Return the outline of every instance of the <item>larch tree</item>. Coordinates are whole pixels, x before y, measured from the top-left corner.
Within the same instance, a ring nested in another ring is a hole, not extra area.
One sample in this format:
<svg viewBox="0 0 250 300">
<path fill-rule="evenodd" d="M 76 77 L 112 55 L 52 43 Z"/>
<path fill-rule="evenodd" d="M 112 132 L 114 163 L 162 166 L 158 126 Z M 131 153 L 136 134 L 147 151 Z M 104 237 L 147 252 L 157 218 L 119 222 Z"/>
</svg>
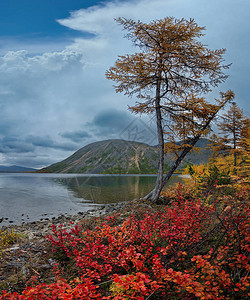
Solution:
<svg viewBox="0 0 250 300">
<path fill-rule="evenodd" d="M 232 92 L 221 93 L 221 97 L 212 104 L 199 95 L 209 92 L 212 88 L 225 81 L 227 77 L 224 72 L 230 65 L 223 65 L 223 55 L 226 49 L 213 50 L 209 49 L 199 41 L 205 28 L 198 26 L 194 20 L 176 19 L 171 16 L 163 19 L 153 21 L 148 24 L 130 19 L 120 18 L 116 20 L 128 33 L 126 37 L 132 41 L 135 46 L 139 48 L 139 52 L 129 55 L 119 56 L 113 67 L 106 71 L 106 77 L 116 83 L 116 91 L 130 96 L 137 95 L 138 101 L 134 106 L 129 108 L 136 113 L 155 114 L 157 127 L 159 155 L 158 174 L 155 189 L 144 198 L 154 201 L 158 199 L 162 189 L 186 155 L 191 150 L 202 135 L 208 134 L 211 122 L 222 107 L 234 97 Z M 167 145 L 168 149 L 175 150 L 177 157 L 168 173 L 164 177 L 164 156 Z M 183 141 L 180 145 L 175 142 L 179 140 Z"/>
<path fill-rule="evenodd" d="M 240 155 L 249 154 L 249 140 L 250 136 L 249 129 L 250 121 L 249 117 L 244 116 L 243 110 L 239 108 L 235 102 L 233 102 L 227 112 L 224 113 L 220 118 L 220 122 L 218 123 L 219 135 L 215 137 L 215 142 L 213 147 L 215 152 L 220 154 L 227 155 L 232 154 L 234 159 L 234 166 L 236 167 L 238 163 L 237 159 Z"/>
</svg>

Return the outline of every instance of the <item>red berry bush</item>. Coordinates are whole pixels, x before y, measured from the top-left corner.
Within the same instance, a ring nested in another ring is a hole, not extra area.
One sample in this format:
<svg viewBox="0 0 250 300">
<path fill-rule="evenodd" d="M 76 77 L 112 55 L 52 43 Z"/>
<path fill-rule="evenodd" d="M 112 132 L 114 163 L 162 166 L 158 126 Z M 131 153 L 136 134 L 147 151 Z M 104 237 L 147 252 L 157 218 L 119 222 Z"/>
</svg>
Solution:
<svg viewBox="0 0 250 300">
<path fill-rule="evenodd" d="M 57 268 L 57 279 L 52 284 L 39 284 L 26 288 L 21 294 L 2 292 L 0 299 L 118 299 L 153 299 L 247 299 L 249 295 L 249 261 L 248 254 L 250 249 L 249 224 L 249 208 L 246 204 L 247 200 L 235 199 L 235 204 L 228 205 L 225 209 L 218 208 L 217 202 L 213 205 L 206 205 L 194 197 L 183 197 L 181 191 L 183 187 L 179 186 L 178 197 L 168 206 L 161 209 L 138 212 L 126 217 L 120 222 L 122 216 L 118 214 L 106 217 L 104 222 L 93 228 L 89 228 L 83 224 L 75 224 L 71 230 L 67 230 L 60 226 L 53 226 L 53 234 L 47 237 L 51 243 L 55 252 L 61 251 L 75 266 L 73 279 L 64 279 L 62 270 Z"/>
</svg>

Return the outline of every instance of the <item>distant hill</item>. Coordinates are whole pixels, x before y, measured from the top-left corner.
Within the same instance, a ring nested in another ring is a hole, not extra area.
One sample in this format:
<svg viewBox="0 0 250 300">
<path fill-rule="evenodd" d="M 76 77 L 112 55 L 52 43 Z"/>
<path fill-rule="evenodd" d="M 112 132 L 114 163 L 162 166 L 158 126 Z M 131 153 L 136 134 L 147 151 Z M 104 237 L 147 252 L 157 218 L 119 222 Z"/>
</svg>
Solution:
<svg viewBox="0 0 250 300">
<path fill-rule="evenodd" d="M 143 143 L 114 139 L 112 140 L 108 140 L 92 143 L 82 148 L 69 157 L 62 161 L 51 165 L 38 171 L 38 172 L 59 173 L 75 173 L 98 174 L 143 174 L 156 173 L 157 171 L 158 160 L 157 147 L 148 145 Z M 201 147 L 201 151 L 188 154 L 184 162 L 182 163 L 182 167 L 189 163 L 199 164 L 208 162 L 208 159 L 211 154 L 211 150 L 205 149 L 208 144 L 208 140 L 204 139 L 201 139 L 196 146 Z M 165 170 L 167 171 L 173 162 L 171 155 L 166 155 L 165 160 Z"/>
<path fill-rule="evenodd" d="M 10 166 L 6 166 L 0 165 L 0 172 L 16 173 L 21 172 L 34 172 L 38 170 L 36 169 L 30 168 L 19 166 L 14 165 Z"/>
</svg>

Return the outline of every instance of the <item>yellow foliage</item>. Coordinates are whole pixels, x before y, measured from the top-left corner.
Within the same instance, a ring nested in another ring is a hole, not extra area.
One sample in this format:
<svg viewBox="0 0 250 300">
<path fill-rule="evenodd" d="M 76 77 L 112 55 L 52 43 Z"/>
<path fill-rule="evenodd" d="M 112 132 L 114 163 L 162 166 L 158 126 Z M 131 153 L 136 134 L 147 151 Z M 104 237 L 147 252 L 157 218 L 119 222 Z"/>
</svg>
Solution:
<svg viewBox="0 0 250 300">
<path fill-rule="evenodd" d="M 224 157 L 224 156 L 220 155 L 215 158 L 213 157 L 208 164 L 204 164 L 188 166 L 184 169 L 183 174 L 189 174 L 191 175 L 194 181 L 197 182 L 198 178 L 202 176 L 208 176 L 209 174 L 209 169 L 213 164 L 217 167 L 220 172 L 228 173 L 232 178 L 239 177 L 245 177 L 245 179 L 249 177 L 250 165 L 250 157 L 249 153 L 248 153 L 243 156 L 239 158 L 240 163 L 236 168 L 234 165 L 234 158 L 233 154 Z M 190 174 L 190 170 L 191 167 L 193 171 L 193 174 Z"/>
<path fill-rule="evenodd" d="M 14 243 L 15 242 L 17 238 L 17 235 L 12 228 L 12 230 L 4 230 L 0 229 L 0 256 L 2 251 L 6 246 L 7 246 Z"/>
</svg>

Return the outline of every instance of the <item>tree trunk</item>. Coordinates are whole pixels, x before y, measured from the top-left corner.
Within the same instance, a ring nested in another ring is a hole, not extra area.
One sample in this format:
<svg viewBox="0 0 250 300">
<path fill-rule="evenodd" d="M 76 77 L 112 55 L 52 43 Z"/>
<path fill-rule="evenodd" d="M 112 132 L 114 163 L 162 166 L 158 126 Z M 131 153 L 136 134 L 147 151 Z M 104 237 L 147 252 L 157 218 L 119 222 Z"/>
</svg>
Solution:
<svg viewBox="0 0 250 300">
<path fill-rule="evenodd" d="M 185 157 L 192 149 L 193 147 L 199 139 L 204 131 L 208 128 L 211 122 L 214 118 L 218 112 L 221 107 L 223 107 L 222 105 L 207 121 L 201 129 L 199 134 L 191 139 L 192 140 L 188 143 L 189 145 L 189 147 L 184 148 L 180 156 L 178 156 L 178 157 L 168 173 L 167 173 L 162 182 L 161 187 L 160 185 L 157 189 L 157 192 L 158 198 L 156 198 L 156 193 L 153 192 L 156 190 L 156 188 L 143 198 L 143 200 L 146 200 L 151 199 L 152 202 L 156 202 L 157 201 L 162 190 L 165 185 L 169 180 L 182 161 Z M 159 172 L 158 175 L 159 177 Z"/>
<path fill-rule="evenodd" d="M 162 182 L 162 184 L 160 188 L 158 188 L 158 198 L 154 197 L 154 190 L 147 195 L 143 198 L 144 200 L 151 199 L 152 202 L 156 202 L 157 201 L 162 190 L 165 185 L 169 180 L 182 161 L 185 157 L 188 154 L 199 139 L 200 138 L 200 136 L 201 135 L 197 136 L 189 143 L 190 147 L 188 147 L 184 148 L 180 156 L 179 155 L 175 162 L 172 166 L 168 173 L 166 174 Z"/>
<path fill-rule="evenodd" d="M 234 129 L 233 136 L 233 142 L 234 154 L 233 152 L 234 160 L 234 166 L 235 168 L 237 164 L 237 160 L 236 147 L 236 133 Z M 235 125 L 234 126 L 235 128 Z"/>
<path fill-rule="evenodd" d="M 159 149 L 158 150 L 159 155 L 158 168 L 158 172 L 156 184 L 154 189 L 152 192 L 152 196 L 151 198 L 154 203 L 159 197 L 162 189 L 164 170 L 164 139 L 162 125 L 162 120 L 160 102 L 160 81 L 158 78 L 157 82 L 156 93 L 155 108 L 157 123 L 158 144 Z"/>
<path fill-rule="evenodd" d="M 230 95 L 226 96 L 224 100 L 210 116 L 209 116 L 204 125 L 202 125 L 200 129 L 198 134 L 189 140 L 188 144 L 189 146 L 184 148 L 180 156 L 178 156 L 178 157 L 168 173 L 166 175 L 164 178 L 160 175 L 163 174 L 164 152 L 164 147 L 163 132 L 162 125 L 161 112 L 160 110 L 159 118 L 160 123 L 157 123 L 158 135 L 158 139 L 160 136 L 159 143 L 159 150 L 160 148 L 160 142 L 162 146 L 161 150 L 163 151 L 162 153 L 160 150 L 160 156 L 163 153 L 163 158 L 159 157 L 159 167 L 161 167 L 161 169 L 159 169 L 157 180 L 157 184 L 153 191 L 152 191 L 142 199 L 144 200 L 151 199 L 151 201 L 155 202 L 157 201 L 162 190 L 165 185 L 169 180 L 182 161 L 189 152 L 200 138 L 201 136 L 206 130 L 209 126 L 211 122 L 215 117 L 219 111 L 220 109 L 224 107 L 226 103 L 232 99 L 232 95 L 228 94 Z M 161 109 L 160 105 L 159 104 L 159 109 Z M 162 138 L 162 143 L 161 140 L 161 136 Z M 156 99 L 157 101 L 157 96 Z M 160 96 L 159 99 L 160 101 Z"/>
<path fill-rule="evenodd" d="M 180 164 L 187 154 L 191 151 L 193 147 L 196 143 L 199 140 L 200 136 L 196 136 L 190 143 L 190 147 L 184 148 L 184 149 L 181 154 L 177 159 L 170 170 L 169 171 L 164 178 L 162 186 L 162 189 L 164 186 L 169 180 L 173 174 Z"/>
</svg>

